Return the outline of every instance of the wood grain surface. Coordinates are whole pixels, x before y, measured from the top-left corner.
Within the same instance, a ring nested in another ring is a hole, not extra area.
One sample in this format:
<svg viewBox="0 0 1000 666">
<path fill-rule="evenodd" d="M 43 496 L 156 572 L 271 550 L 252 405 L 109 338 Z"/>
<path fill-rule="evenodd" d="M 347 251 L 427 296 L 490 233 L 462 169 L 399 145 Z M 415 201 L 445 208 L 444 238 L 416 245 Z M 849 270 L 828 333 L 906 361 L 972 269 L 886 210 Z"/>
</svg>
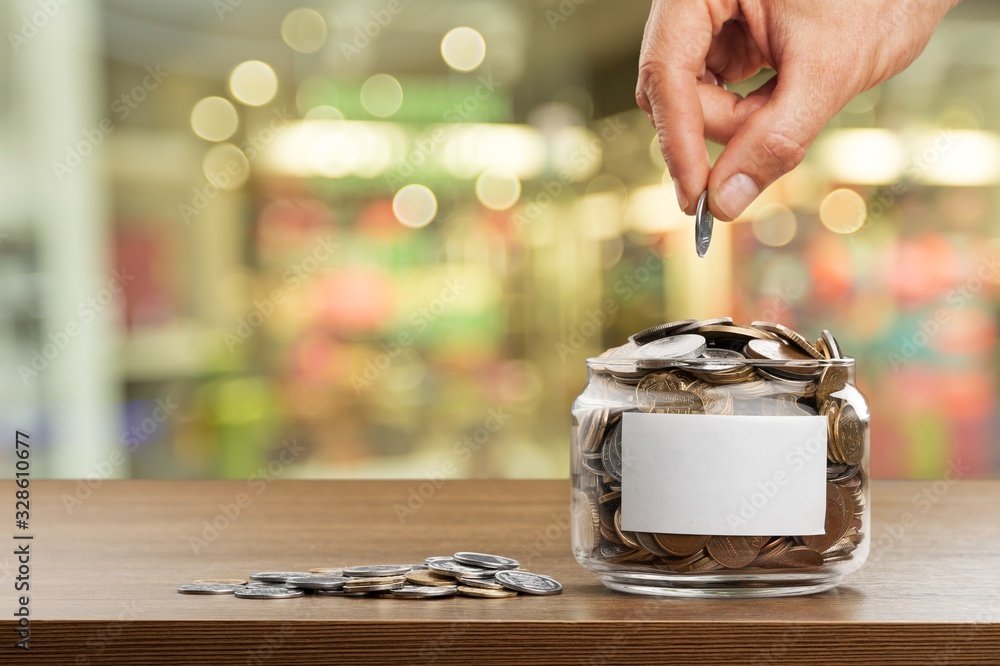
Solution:
<svg viewBox="0 0 1000 666">
<path fill-rule="evenodd" d="M 31 653 L 14 650 L 14 556 L 0 556 L 0 578 L 4 587 L 1 664 L 268 664 L 561 663 L 1000 664 L 1000 481 L 876 481 L 873 489 L 874 535 L 872 560 L 837 590 L 808 597 L 754 600 L 692 600 L 649 598 L 608 591 L 570 556 L 568 520 L 569 484 L 565 481 L 447 481 L 438 488 L 422 481 L 269 481 L 104 481 L 79 502 L 77 481 L 32 482 Z M 251 572 L 371 563 L 410 563 L 459 550 L 478 550 L 516 557 L 525 568 L 557 577 L 566 587 L 563 595 L 494 600 L 461 598 L 422 601 L 325 597 L 269 601 L 177 594 L 176 585 L 198 578 L 247 576 Z M 401 521 L 396 506 L 406 506 L 412 491 L 423 503 Z M 3 481 L 4 496 L 14 498 L 13 482 Z"/>
</svg>

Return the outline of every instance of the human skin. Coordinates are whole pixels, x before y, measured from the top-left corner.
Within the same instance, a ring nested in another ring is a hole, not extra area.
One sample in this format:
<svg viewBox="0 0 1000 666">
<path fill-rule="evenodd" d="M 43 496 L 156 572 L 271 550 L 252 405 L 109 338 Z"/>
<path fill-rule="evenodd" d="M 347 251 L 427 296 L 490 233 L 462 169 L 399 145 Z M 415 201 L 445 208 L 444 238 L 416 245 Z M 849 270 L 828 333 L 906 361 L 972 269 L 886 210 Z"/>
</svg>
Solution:
<svg viewBox="0 0 1000 666">
<path fill-rule="evenodd" d="M 824 125 L 854 97 L 903 71 L 923 50 L 941 19 L 959 0 L 653 0 L 643 39 L 636 95 L 639 106 L 649 114 L 674 183 L 680 208 L 693 215 L 699 196 L 707 189 L 710 209 L 717 218 L 728 221 L 738 217 L 763 189 L 799 164 Z M 776 76 L 744 98 L 725 90 L 723 83 L 743 81 L 766 67 L 776 70 Z M 726 145 L 715 165 L 710 165 L 704 139 Z"/>
</svg>

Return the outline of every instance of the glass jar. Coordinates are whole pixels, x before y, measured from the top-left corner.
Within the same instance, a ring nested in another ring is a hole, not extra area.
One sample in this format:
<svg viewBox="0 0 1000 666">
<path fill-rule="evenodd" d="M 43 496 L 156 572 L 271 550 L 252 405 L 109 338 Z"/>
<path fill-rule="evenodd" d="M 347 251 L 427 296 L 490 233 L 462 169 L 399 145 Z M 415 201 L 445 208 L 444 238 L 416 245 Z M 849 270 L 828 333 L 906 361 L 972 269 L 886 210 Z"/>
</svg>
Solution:
<svg viewBox="0 0 1000 666">
<path fill-rule="evenodd" d="M 833 588 L 865 562 L 869 549 L 870 520 L 868 478 L 870 436 L 868 403 L 855 386 L 855 359 L 841 357 L 831 335 L 829 347 L 821 338 L 813 356 L 791 353 L 792 347 L 775 347 L 772 359 L 747 357 L 743 349 L 755 329 L 744 327 L 743 335 L 725 331 L 709 338 L 696 357 L 657 358 L 634 341 L 587 361 L 589 381 L 572 408 L 572 546 L 577 562 L 598 574 L 604 585 L 615 590 L 652 595 L 757 597 L 808 594 Z"/>
</svg>

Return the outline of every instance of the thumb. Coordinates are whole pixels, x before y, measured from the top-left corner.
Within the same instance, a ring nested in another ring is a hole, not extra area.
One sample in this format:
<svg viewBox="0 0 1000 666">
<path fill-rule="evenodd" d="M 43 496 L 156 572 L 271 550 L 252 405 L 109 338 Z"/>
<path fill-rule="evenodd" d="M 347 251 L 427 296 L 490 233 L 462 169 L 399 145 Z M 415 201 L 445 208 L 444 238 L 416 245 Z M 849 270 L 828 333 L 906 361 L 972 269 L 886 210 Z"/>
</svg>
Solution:
<svg viewBox="0 0 1000 666">
<path fill-rule="evenodd" d="M 713 214 L 722 220 L 732 220 L 739 216 L 764 189 L 777 179 L 798 165 L 821 130 L 843 104 L 824 92 L 816 80 L 793 69 L 780 73 L 778 82 L 768 101 L 748 116 L 729 142 L 713 168 L 709 177 L 710 207 Z"/>
</svg>

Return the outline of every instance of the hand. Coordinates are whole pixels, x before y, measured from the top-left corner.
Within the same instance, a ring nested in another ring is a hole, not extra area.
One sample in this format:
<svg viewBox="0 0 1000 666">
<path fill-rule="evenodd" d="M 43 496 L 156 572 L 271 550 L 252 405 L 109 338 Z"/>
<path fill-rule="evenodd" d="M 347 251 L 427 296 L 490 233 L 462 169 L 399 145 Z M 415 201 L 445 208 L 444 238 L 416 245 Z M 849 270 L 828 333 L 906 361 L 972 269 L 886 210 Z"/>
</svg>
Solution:
<svg viewBox="0 0 1000 666">
<path fill-rule="evenodd" d="M 958 0 L 654 0 L 643 38 L 636 96 L 639 106 L 649 114 L 674 183 L 680 207 L 690 215 L 707 186 L 711 213 L 723 220 L 734 220 L 769 184 L 798 165 L 822 128 L 851 98 L 900 72 L 920 54 L 941 18 Z M 742 81 L 764 67 L 776 69 L 776 76 L 745 98 L 728 92 L 717 83 Z M 704 138 L 727 145 L 714 167 L 710 166 Z"/>
</svg>

